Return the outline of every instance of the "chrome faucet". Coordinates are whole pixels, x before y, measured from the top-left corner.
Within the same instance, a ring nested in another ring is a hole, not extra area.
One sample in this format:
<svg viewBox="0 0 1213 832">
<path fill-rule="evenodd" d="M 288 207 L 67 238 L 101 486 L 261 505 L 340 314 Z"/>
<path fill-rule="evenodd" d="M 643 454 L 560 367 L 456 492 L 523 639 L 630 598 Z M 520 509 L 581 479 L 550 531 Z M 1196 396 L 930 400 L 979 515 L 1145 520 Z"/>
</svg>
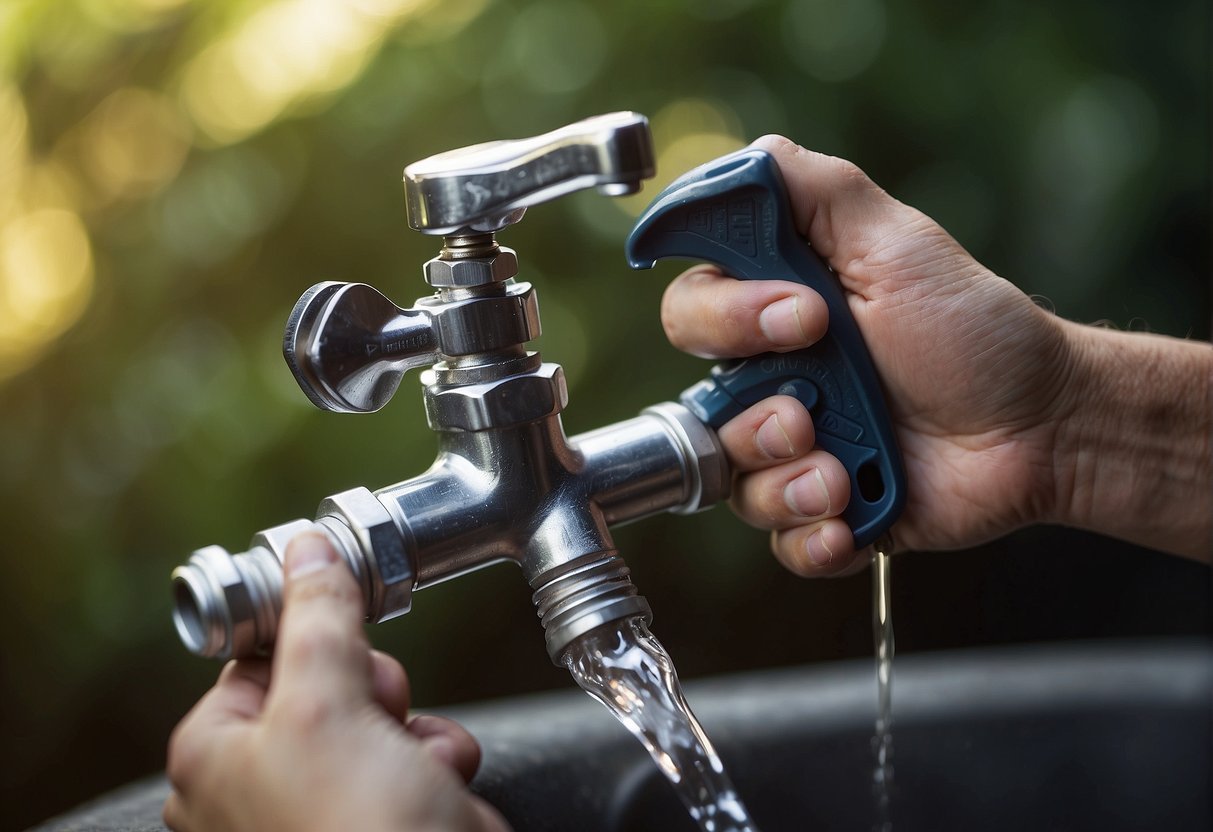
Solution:
<svg viewBox="0 0 1213 832">
<path fill-rule="evenodd" d="M 535 289 L 519 281 L 516 252 L 497 244 L 496 233 L 523 218 L 525 208 L 589 186 L 611 195 L 633 194 L 655 170 L 647 120 L 633 113 L 619 113 L 586 120 L 532 139 L 487 144 L 441 154 L 405 168 L 408 221 L 415 230 L 442 237 L 441 253 L 424 265 L 425 280 L 437 291 L 404 310 L 367 284 L 322 283 L 305 292 L 289 318 L 284 343 L 285 358 L 301 388 L 318 407 L 336 412 L 372 412 L 388 404 L 407 369 L 421 368 L 427 421 L 438 437 L 438 457 L 426 473 L 375 492 L 360 487 L 324 499 L 314 521 L 300 519 L 257 533 L 248 551 L 234 555 L 215 545 L 200 550 L 174 572 L 176 629 L 193 653 L 224 658 L 252 655 L 272 645 L 281 604 L 282 557 L 289 539 L 303 530 L 321 531 L 332 541 L 361 583 L 369 621 L 384 621 L 409 611 L 413 590 L 501 560 L 516 561 L 531 586 L 553 660 L 572 639 L 603 623 L 632 614 L 652 615 L 611 542 L 610 526 L 664 511 L 694 512 L 726 497 L 730 478 L 716 435 L 681 404 L 666 403 L 647 409 L 639 417 L 569 439 L 559 416 L 569 400 L 563 369 L 525 348 L 541 331 Z"/>
<path fill-rule="evenodd" d="M 315 520 L 300 519 L 259 532 L 243 554 L 209 545 L 173 571 L 176 628 L 187 647 L 196 654 L 223 658 L 256 655 L 273 645 L 281 605 L 282 560 L 288 540 L 306 529 L 326 534 L 362 585 L 367 621 L 385 621 L 409 611 L 413 591 L 504 559 L 517 562 L 531 587 L 551 658 L 559 664 L 568 644 L 589 630 L 629 615 L 652 616 L 612 541 L 610 527 L 662 512 L 695 513 L 728 496 L 731 475 L 714 429 L 745 406 L 777 391 L 797 396 L 814 415 L 820 444 L 840 457 L 851 474 L 855 499 L 848 515 L 859 545 L 872 540 L 895 520 L 905 493 L 900 462 L 874 372 L 858 335 L 832 276 L 788 225 L 787 200 L 773 160 L 761 151 L 742 151 L 693 171 L 660 194 L 628 240 L 629 260 L 639 268 L 665 256 L 689 256 L 721 262 L 737 277 L 800 279 L 821 291 L 831 305 L 831 335 L 811 350 L 723 365 L 675 402 L 648 407 L 635 418 L 569 438 L 559 417 L 569 398 L 562 368 L 525 347 L 541 333 L 535 289 L 519 281 L 516 252 L 498 244 L 496 233 L 522 219 L 526 208 L 590 186 L 607 195 L 632 194 L 655 172 L 648 121 L 636 113 L 616 113 L 588 119 L 530 139 L 488 143 L 440 154 L 406 167 L 404 181 L 410 227 L 443 238 L 440 254 L 423 265 L 425 279 L 436 291 L 405 310 L 366 284 L 328 282 L 313 286 L 298 301 L 285 328 L 284 355 L 296 380 L 314 405 L 335 412 L 372 412 L 388 404 L 408 369 L 420 368 L 428 425 L 438 434 L 438 457 L 426 473 L 373 492 L 359 487 L 323 499 Z"/>
</svg>

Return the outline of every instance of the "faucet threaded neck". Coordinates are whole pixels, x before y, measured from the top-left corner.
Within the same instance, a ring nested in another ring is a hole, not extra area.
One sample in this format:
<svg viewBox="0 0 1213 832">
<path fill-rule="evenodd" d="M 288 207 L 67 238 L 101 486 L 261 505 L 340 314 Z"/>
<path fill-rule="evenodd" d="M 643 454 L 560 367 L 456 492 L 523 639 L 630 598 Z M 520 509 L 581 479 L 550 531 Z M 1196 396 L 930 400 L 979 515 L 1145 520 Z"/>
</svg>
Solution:
<svg viewBox="0 0 1213 832">
<path fill-rule="evenodd" d="M 622 559 L 612 550 L 584 556 L 540 576 L 532 584 L 535 590 L 532 598 L 544 628 L 546 645 L 553 663 L 563 666 L 562 658 L 569 644 L 585 633 L 606 623 L 629 616 L 641 615 L 647 623 L 652 621 L 652 611 L 646 599 L 639 594 L 630 577 L 630 570 Z"/>
</svg>

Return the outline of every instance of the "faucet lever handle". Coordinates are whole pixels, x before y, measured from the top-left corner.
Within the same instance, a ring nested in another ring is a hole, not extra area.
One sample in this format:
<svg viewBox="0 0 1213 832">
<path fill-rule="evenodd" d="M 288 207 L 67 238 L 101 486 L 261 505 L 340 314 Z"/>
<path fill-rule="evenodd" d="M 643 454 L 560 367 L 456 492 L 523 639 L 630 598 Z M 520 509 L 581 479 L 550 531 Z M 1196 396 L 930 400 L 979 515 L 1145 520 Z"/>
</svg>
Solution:
<svg viewBox="0 0 1213 832">
<path fill-rule="evenodd" d="M 526 208 L 591 186 L 608 195 L 617 196 L 638 192 L 642 180 L 654 176 L 655 165 L 648 119 L 633 112 L 618 112 L 589 118 L 532 138 L 485 143 L 445 152 L 406 166 L 404 180 L 409 226 L 430 235 L 493 232 L 520 220 Z"/>
<path fill-rule="evenodd" d="M 372 287 L 357 283 L 323 282 L 308 289 L 296 304 L 287 323 L 283 345 L 284 357 L 299 386 L 316 407 L 335 412 L 374 412 L 386 405 L 398 388 L 404 372 L 411 368 L 428 366 L 436 362 L 439 348 L 429 312 L 419 309 L 402 309 Z"/>
</svg>

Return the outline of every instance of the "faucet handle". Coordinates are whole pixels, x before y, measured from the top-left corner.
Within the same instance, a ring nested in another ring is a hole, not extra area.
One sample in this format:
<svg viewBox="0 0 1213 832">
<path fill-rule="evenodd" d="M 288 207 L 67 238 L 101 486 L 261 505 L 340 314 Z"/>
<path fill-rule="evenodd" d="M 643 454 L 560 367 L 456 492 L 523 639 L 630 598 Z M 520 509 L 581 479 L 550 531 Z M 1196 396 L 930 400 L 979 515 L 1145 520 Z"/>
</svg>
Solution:
<svg viewBox="0 0 1213 832">
<path fill-rule="evenodd" d="M 284 357 L 299 386 L 317 408 L 337 412 L 372 412 L 381 409 L 394 395 L 406 370 L 435 363 L 439 351 L 430 313 L 423 309 L 402 309 L 372 287 L 357 283 L 323 282 L 308 289 L 296 304 L 287 323 L 283 345 Z"/>
<path fill-rule="evenodd" d="M 526 208 L 591 186 L 606 194 L 619 197 L 639 191 L 642 180 L 654 176 L 655 166 L 648 118 L 633 112 L 618 112 L 589 118 L 532 138 L 485 143 L 445 152 L 406 166 L 404 180 L 409 226 L 430 235 L 493 232 L 520 220 Z"/>
</svg>

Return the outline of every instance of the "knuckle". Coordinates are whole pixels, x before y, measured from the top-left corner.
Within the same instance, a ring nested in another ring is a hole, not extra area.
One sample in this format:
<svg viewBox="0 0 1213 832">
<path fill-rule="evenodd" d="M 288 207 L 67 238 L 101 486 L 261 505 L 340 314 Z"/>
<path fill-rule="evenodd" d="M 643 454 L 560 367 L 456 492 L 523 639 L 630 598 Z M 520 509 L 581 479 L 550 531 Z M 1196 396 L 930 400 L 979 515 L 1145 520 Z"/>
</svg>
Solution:
<svg viewBox="0 0 1213 832">
<path fill-rule="evenodd" d="M 195 780 L 202 765 L 202 749 L 195 735 L 190 729 L 188 718 L 174 729 L 170 736 L 167 752 L 166 771 L 169 782 L 177 789 L 184 792 Z"/>
<path fill-rule="evenodd" d="M 832 515 L 837 516 L 848 506 L 851 496 L 851 483 L 849 474 L 841 462 L 831 455 L 821 452 L 816 452 L 813 456 L 814 463 L 822 473 L 830 498 L 832 509 Z"/>
<path fill-rule="evenodd" d="M 744 521 L 758 528 L 771 529 L 782 525 L 783 515 L 787 513 L 783 508 L 781 496 L 774 495 L 772 488 L 765 487 L 749 476 L 739 480 L 737 491 L 731 501 L 732 508 Z"/>
<path fill-rule="evenodd" d="M 780 134 L 767 134 L 754 141 L 753 146 L 766 150 L 777 157 L 794 156 L 804 152 L 804 148 L 795 142 Z"/>
<path fill-rule="evenodd" d="M 802 403 L 792 395 L 784 393 L 777 393 L 766 398 L 753 408 L 755 429 L 760 425 L 772 414 L 779 418 L 781 426 L 786 430 L 800 430 L 803 418 L 807 411 Z"/>
<path fill-rule="evenodd" d="M 307 577 L 290 585 L 289 602 L 292 606 L 322 605 L 328 603 L 335 603 L 343 606 L 360 605 L 362 600 L 360 591 L 352 579 L 345 580 L 345 575 L 340 573 L 333 567 Z"/>
<path fill-rule="evenodd" d="M 315 617 L 302 621 L 296 619 L 295 626 L 286 641 L 284 648 L 288 654 L 287 659 L 293 663 L 309 664 L 322 663 L 334 656 L 342 654 L 348 649 L 352 637 L 350 633 L 328 618 Z"/>
<path fill-rule="evenodd" d="M 660 320 L 667 337 L 674 347 L 681 349 L 686 345 L 685 335 L 682 325 L 682 317 L 679 313 L 679 308 L 676 302 L 674 284 L 670 285 L 663 295 L 660 307 Z"/>
<path fill-rule="evenodd" d="M 306 737 L 315 734 L 333 721 L 337 710 L 333 702 L 319 697 L 309 696 L 304 693 L 292 693 L 281 698 L 267 717 L 271 723 L 280 726 L 293 735 Z"/>
<path fill-rule="evenodd" d="M 232 659 L 226 662 L 220 672 L 216 685 L 216 687 L 224 686 L 231 683 L 231 682 L 237 674 L 239 670 L 238 660 Z"/>
<path fill-rule="evenodd" d="M 768 525 L 768 527 L 775 527 L 785 520 L 788 513 L 782 490 L 779 483 L 770 482 L 758 490 L 754 504 L 754 508 Z"/>
<path fill-rule="evenodd" d="M 164 825 L 169 829 L 178 832 L 184 828 L 185 822 L 182 809 L 180 796 L 176 792 L 172 792 L 165 801 L 162 810 L 161 815 Z"/>
<path fill-rule="evenodd" d="M 699 347 L 704 331 L 715 333 L 712 326 L 703 326 L 703 312 L 711 313 L 714 294 L 719 290 L 714 287 L 720 276 L 719 271 L 713 267 L 699 266 L 686 271 L 667 286 L 660 303 L 660 317 L 663 328 L 672 345 L 684 351 L 694 351 Z"/>
<path fill-rule="evenodd" d="M 748 307 L 738 303 L 725 286 L 720 286 L 713 295 L 711 303 L 711 320 L 719 323 L 712 329 L 717 336 L 719 347 L 728 355 L 744 353 L 747 349 L 747 336 L 752 329 L 757 329 L 756 318 Z M 713 327 L 709 321 L 707 327 Z"/>
<path fill-rule="evenodd" d="M 862 190 L 871 187 L 872 181 L 860 167 L 852 161 L 837 157 L 827 157 L 829 170 L 840 189 L 849 190 Z"/>
<path fill-rule="evenodd" d="M 787 532 L 773 531 L 770 538 L 770 549 L 777 561 L 786 569 L 796 575 L 804 577 L 809 574 L 800 558 L 795 551 L 796 547 L 794 541 L 797 536 Z"/>
</svg>

